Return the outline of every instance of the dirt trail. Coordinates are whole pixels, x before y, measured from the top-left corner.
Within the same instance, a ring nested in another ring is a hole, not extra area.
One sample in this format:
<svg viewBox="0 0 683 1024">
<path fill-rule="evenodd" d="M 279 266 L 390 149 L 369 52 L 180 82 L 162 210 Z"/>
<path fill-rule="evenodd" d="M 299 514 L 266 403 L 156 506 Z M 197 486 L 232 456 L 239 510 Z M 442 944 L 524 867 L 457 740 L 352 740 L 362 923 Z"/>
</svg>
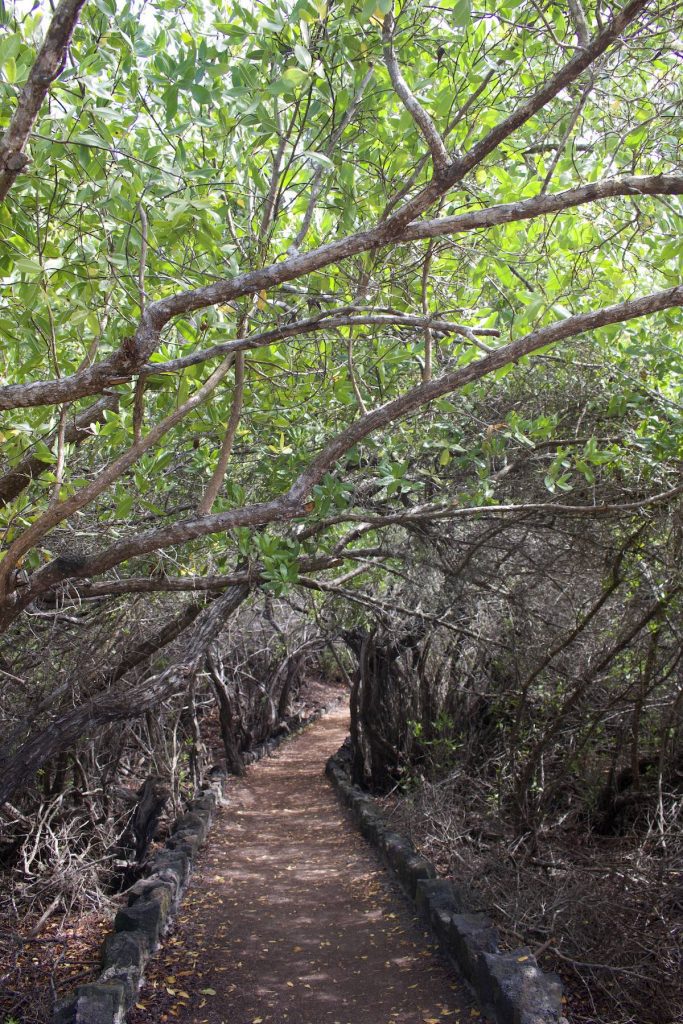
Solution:
<svg viewBox="0 0 683 1024">
<path fill-rule="evenodd" d="M 140 1004 L 130 1017 L 131 1024 L 168 1021 L 180 1024 L 362 1024 L 456 1024 L 479 1017 L 463 988 L 441 962 L 373 853 L 346 818 L 323 774 L 325 759 L 339 747 L 347 731 L 346 711 L 335 711 L 251 769 L 246 779 L 230 785 L 228 806 L 221 811 L 213 825 L 208 847 L 200 857 L 173 935 L 149 966 L 153 972 L 140 994 Z"/>
</svg>

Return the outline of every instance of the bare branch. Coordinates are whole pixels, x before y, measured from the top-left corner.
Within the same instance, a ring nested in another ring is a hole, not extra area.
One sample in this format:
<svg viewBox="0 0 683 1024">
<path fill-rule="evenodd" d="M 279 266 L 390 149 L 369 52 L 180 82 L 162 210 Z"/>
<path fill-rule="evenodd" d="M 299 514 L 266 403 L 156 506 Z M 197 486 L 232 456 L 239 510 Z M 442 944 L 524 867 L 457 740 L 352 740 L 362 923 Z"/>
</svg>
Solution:
<svg viewBox="0 0 683 1024">
<path fill-rule="evenodd" d="M 52 491 L 52 497 L 54 502 L 58 501 L 63 480 L 63 476 L 65 465 L 65 451 L 66 433 L 68 414 L 68 406 L 63 406 L 60 411 L 59 420 L 57 430 L 57 457 L 54 471 L 55 479 Z"/>
<path fill-rule="evenodd" d="M 578 44 L 582 47 L 586 47 L 589 43 L 590 33 L 584 10 L 583 11 L 582 0 L 568 0 L 568 6 L 574 26 L 576 32 Z"/>
<path fill-rule="evenodd" d="M 134 393 L 133 420 L 133 434 L 135 443 L 140 442 L 142 437 L 142 429 L 144 413 L 145 379 L 141 374 L 136 381 Z"/>
<path fill-rule="evenodd" d="M 571 116 L 565 130 L 553 156 L 541 188 L 541 195 L 546 192 L 566 144 L 579 118 L 594 84 L 594 78 L 591 74 L 590 80 L 582 92 L 580 99 Z"/>
<path fill-rule="evenodd" d="M 350 379 L 358 407 L 362 415 L 367 414 L 367 408 L 362 397 L 355 372 L 355 367 L 353 355 L 353 332 L 351 329 L 348 334 L 347 345 L 347 362 Z"/>
<path fill-rule="evenodd" d="M 444 175 L 451 162 L 450 157 L 444 143 L 431 118 L 411 91 L 401 73 L 394 49 L 393 42 L 395 24 L 393 14 L 389 13 L 384 17 L 383 30 L 384 60 L 395 91 L 413 119 L 428 145 L 431 155 L 436 177 Z"/>
<path fill-rule="evenodd" d="M 24 148 L 50 86 L 63 70 L 70 41 L 85 0 L 62 0 L 55 12 L 42 45 L 20 95 L 16 110 L 0 143 L 0 202 L 4 201 L 12 185 L 29 161 L 24 152 Z"/>
<path fill-rule="evenodd" d="M 235 356 L 235 380 L 230 415 L 217 466 L 197 509 L 198 515 L 206 515 L 210 513 L 214 503 L 222 486 L 227 469 L 242 411 L 245 377 L 245 360 L 244 353 L 240 352 Z"/>
<path fill-rule="evenodd" d="M 140 221 L 141 242 L 138 275 L 139 304 L 141 313 L 143 313 L 146 305 L 146 295 L 145 284 L 146 266 L 148 247 L 148 219 L 142 201 L 137 204 Z"/>
<path fill-rule="evenodd" d="M 277 97 L 274 97 L 276 126 L 280 134 L 278 145 L 273 160 L 270 180 L 259 231 L 259 239 L 264 240 L 270 227 L 274 212 L 282 161 L 287 143 L 288 136 L 280 132 L 280 117 Z"/>
</svg>

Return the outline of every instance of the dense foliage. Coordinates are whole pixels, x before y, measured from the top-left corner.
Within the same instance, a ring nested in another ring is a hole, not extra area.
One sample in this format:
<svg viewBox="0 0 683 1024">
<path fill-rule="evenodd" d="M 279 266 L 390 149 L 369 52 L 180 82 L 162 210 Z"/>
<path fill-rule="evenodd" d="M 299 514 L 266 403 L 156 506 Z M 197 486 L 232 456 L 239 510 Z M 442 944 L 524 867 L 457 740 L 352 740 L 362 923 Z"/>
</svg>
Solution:
<svg viewBox="0 0 683 1024">
<path fill-rule="evenodd" d="M 201 724 L 217 702 L 228 764 L 240 771 L 240 749 L 277 726 L 296 692 L 302 650 L 354 684 L 356 771 L 379 789 L 465 764 L 511 833 L 534 846 L 567 810 L 588 829 L 613 811 L 619 772 L 629 767 L 636 794 L 615 825 L 655 822 L 662 847 L 674 826 L 680 732 L 681 349 L 681 10 L 676 3 L 491 0 L 430 3 L 194 0 L 186 3 L 63 0 L 55 10 L 18 0 L 0 11 L 0 390 L 0 704 L 7 740 L 0 754 L 0 797 L 9 837 L 2 849 L 13 870 L 36 820 L 81 805 L 94 776 L 93 815 L 103 822 L 96 849 L 121 839 L 128 825 L 115 786 L 166 772 L 175 795 L 204 769 Z M 254 642 L 222 628 L 245 601 L 239 616 L 259 615 Z"/>
</svg>

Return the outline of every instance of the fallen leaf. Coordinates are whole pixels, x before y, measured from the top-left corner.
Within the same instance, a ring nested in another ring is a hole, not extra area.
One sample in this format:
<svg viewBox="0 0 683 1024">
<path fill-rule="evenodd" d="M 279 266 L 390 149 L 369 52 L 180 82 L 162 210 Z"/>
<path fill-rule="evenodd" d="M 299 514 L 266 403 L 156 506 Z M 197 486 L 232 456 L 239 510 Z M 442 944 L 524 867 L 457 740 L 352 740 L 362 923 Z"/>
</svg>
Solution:
<svg viewBox="0 0 683 1024">
<path fill-rule="evenodd" d="M 200 994 L 214 996 L 216 995 L 216 991 L 214 989 L 210 988 L 205 988 L 200 990 Z"/>
</svg>

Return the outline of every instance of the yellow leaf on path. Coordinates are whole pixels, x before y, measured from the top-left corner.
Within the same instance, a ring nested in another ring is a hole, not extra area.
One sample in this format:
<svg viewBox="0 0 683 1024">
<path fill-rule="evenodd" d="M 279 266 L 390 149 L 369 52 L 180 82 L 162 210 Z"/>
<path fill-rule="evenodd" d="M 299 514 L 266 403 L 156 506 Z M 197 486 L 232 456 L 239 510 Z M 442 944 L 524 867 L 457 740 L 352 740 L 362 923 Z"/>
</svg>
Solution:
<svg viewBox="0 0 683 1024">
<path fill-rule="evenodd" d="M 290 981 L 289 981 L 285 984 L 289 987 L 294 987 L 294 984 Z"/>
<path fill-rule="evenodd" d="M 252 1024 L 262 1024 L 263 1020 L 263 1018 L 261 1017 L 257 1017 L 253 1019 Z"/>
<path fill-rule="evenodd" d="M 201 990 L 200 989 L 200 994 L 214 996 L 216 995 L 216 991 L 212 988 L 205 988 Z"/>
</svg>

